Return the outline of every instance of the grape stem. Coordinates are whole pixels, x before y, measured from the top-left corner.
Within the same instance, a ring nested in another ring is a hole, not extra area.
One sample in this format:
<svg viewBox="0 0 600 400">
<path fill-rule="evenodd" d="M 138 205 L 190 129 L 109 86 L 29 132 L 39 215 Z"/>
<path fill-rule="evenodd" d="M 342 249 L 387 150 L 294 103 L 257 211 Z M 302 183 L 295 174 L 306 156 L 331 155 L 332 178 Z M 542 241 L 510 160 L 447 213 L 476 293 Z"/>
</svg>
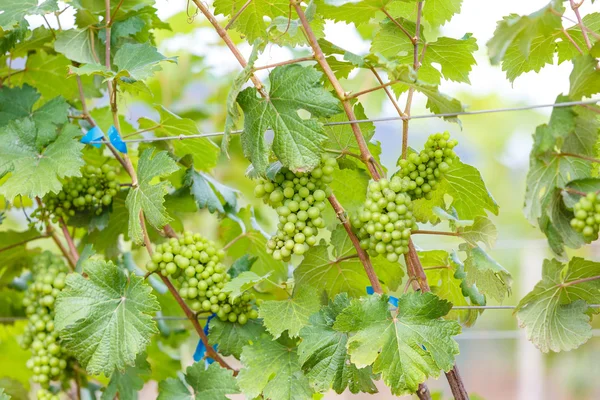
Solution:
<svg viewBox="0 0 600 400">
<path fill-rule="evenodd" d="M 412 35 L 394 18 L 389 13 L 384 6 L 383 8 L 382 6 L 381 10 L 400 30 L 404 33 L 413 44 L 413 45 L 417 42 L 418 38 L 418 37 Z"/>
<path fill-rule="evenodd" d="M 225 245 L 222 248 L 223 251 L 225 251 L 233 245 L 238 241 L 247 236 L 248 236 L 248 232 L 244 232 L 246 233 L 241 233 L 241 234 L 237 236 Z"/>
</svg>

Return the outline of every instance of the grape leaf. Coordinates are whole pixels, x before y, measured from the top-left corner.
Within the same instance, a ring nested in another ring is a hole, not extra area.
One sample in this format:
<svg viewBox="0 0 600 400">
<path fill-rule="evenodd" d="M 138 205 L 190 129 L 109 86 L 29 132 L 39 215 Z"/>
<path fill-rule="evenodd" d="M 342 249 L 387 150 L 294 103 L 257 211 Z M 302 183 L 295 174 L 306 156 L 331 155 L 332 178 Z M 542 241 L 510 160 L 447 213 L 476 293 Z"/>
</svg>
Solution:
<svg viewBox="0 0 600 400">
<path fill-rule="evenodd" d="M 34 15 L 41 15 L 52 12 L 58 11 L 57 0 L 47 0 L 38 5 L 38 0 L 4 0 L 2 6 L 2 13 L 0 13 L 0 28 L 4 30 L 12 30 L 19 22 L 23 20 L 25 16 Z"/>
<path fill-rule="evenodd" d="M 259 257 L 254 256 L 250 256 L 249 254 L 244 254 L 244 255 L 234 261 L 234 262 L 227 272 L 234 278 L 241 274 L 243 272 L 248 272 L 254 263 Z"/>
<path fill-rule="evenodd" d="M 343 207 L 348 215 L 352 215 L 357 212 L 360 207 L 363 206 L 366 196 L 367 186 L 370 179 L 368 172 L 363 169 L 341 169 L 335 168 L 333 175 L 333 180 L 329 186 L 330 186 L 337 199 Z M 326 220 L 329 224 L 334 226 L 338 224 L 337 217 L 332 207 L 327 207 L 323 213 Z"/>
<path fill-rule="evenodd" d="M 526 329 L 528 338 L 543 352 L 554 351 L 567 351 L 575 349 L 592 337 L 592 329 L 588 312 L 588 304 L 596 304 L 600 302 L 600 280 L 580 281 L 600 275 L 600 263 L 591 262 L 575 256 L 567 266 L 556 260 L 545 260 L 543 265 L 542 280 L 536 284 L 535 288 L 522 299 L 518 305 L 516 310 L 520 325 Z"/>
<path fill-rule="evenodd" d="M 574 58 L 573 63 L 573 70 L 570 76 L 570 88 L 569 97 L 575 100 L 579 100 L 583 97 L 589 97 L 594 94 L 600 92 L 600 71 L 596 70 L 597 60 L 590 55 L 584 55 Z"/>
<path fill-rule="evenodd" d="M 231 18 L 236 17 L 232 27 L 247 37 L 248 42 L 252 43 L 258 38 L 267 39 L 267 23 L 264 18 L 267 17 L 271 20 L 278 16 L 283 16 L 287 17 L 289 13 L 289 2 L 285 0 L 255 1 L 250 2 L 246 5 L 246 0 L 216 0 L 214 3 L 215 15 L 222 14 Z M 243 6 L 246 6 L 242 13 L 238 14 Z"/>
<path fill-rule="evenodd" d="M 18 382 L 29 387 L 29 383 L 31 378 L 31 369 L 27 368 L 26 363 L 31 356 L 31 350 L 22 348 L 20 344 L 20 337 L 24 334 L 29 321 L 17 321 L 12 324 L 0 324 L 0 354 L 2 354 L 2 362 L 0 364 L 0 385 L 4 386 L 4 377 L 9 377 Z M 28 399 L 27 394 L 20 399 Z"/>
<path fill-rule="evenodd" d="M 0 90 L 0 126 L 4 126 L 8 124 L 9 121 L 24 118 L 31 115 L 35 116 L 33 109 L 35 103 L 39 100 L 40 96 L 36 89 L 26 84 L 21 87 L 13 87 L 3 86 Z M 62 119 L 60 121 L 56 121 L 56 123 L 63 122 Z M 66 118 L 66 108 L 64 117 Z M 63 115 L 60 111 L 58 115 Z"/>
<path fill-rule="evenodd" d="M 564 9 L 560 1 L 552 1 L 551 3 L 539 10 L 526 16 L 521 16 L 513 14 L 505 17 L 498 23 L 493 36 L 487 43 L 490 60 L 494 64 L 498 64 L 504 59 L 508 49 L 512 46 L 516 46 L 519 50 L 523 58 L 527 58 L 531 51 L 532 43 L 536 37 L 543 36 L 552 36 L 556 29 L 561 29 L 562 24 L 560 15 Z M 559 15 L 554 14 L 556 11 Z"/>
<path fill-rule="evenodd" d="M 461 329 L 457 322 L 440 319 L 449 312 L 452 305 L 429 292 L 405 294 L 399 298 L 397 313 L 389 311 L 388 296 L 377 294 L 354 300 L 337 318 L 333 328 L 341 332 L 357 332 L 348 340 L 348 351 L 352 361 L 358 368 L 372 365 L 373 373 L 381 373 L 382 378 L 394 395 L 414 393 L 427 378 L 439 376 L 441 370 L 448 371 L 453 368 L 455 355 L 459 353 L 458 345 L 451 337 L 460 333 Z"/>
<path fill-rule="evenodd" d="M 302 372 L 297 353 L 297 348 L 288 341 L 276 340 L 269 338 L 261 338 L 251 345 L 245 346 L 241 356 L 241 361 L 244 366 L 240 371 L 237 379 L 239 387 L 248 398 L 254 398 L 262 394 L 265 400 L 313 400 L 313 391 L 306 376 Z"/>
<path fill-rule="evenodd" d="M 558 60 L 559 64 L 566 60 L 571 60 L 581 54 L 569 39 L 563 34 L 563 39 L 557 43 Z M 592 12 L 582 17 L 582 23 L 587 29 L 597 33 L 600 31 L 600 13 L 596 12 Z M 581 31 L 579 24 L 575 24 L 570 28 L 566 30 L 570 37 L 577 45 L 581 49 L 585 49 L 587 45 Z M 588 37 L 592 45 L 598 40 L 595 35 L 588 33 Z"/>
<path fill-rule="evenodd" d="M 68 274 L 65 288 L 57 297 L 55 323 L 65 348 L 75 356 L 88 373 L 96 375 L 102 373 L 109 375 L 116 369 L 122 370 L 128 365 L 133 365 L 137 354 L 142 353 L 147 345 L 152 334 L 157 333 L 156 325 L 152 318 L 152 314 L 160 309 L 155 296 L 151 294 L 151 289 L 144 281 L 142 277 L 138 277 L 133 274 L 128 275 L 112 263 L 98 260 L 89 260 L 84 267 L 87 279 L 79 274 Z"/>
<path fill-rule="evenodd" d="M 228 293 L 231 300 L 234 300 L 239 297 L 245 292 L 251 289 L 256 285 L 268 279 L 270 273 L 263 276 L 260 276 L 251 271 L 247 271 L 241 273 L 236 277 L 231 280 L 224 285 L 222 291 Z"/>
<path fill-rule="evenodd" d="M 344 293 L 336 296 L 328 305 L 310 317 L 309 324 L 300 331 L 301 342 L 298 348 L 299 360 L 312 386 L 319 392 L 323 392 L 333 388 L 339 395 L 347 388 L 353 393 L 363 392 L 376 394 L 377 390 L 372 380 L 372 373 L 370 367 L 359 369 L 351 363 L 346 349 L 346 345 L 349 337 L 348 333 L 335 331 L 333 325 L 339 313 L 350 305 L 350 298 Z"/>
<path fill-rule="evenodd" d="M 446 205 L 454 208 L 459 216 L 463 219 L 473 219 L 478 216 L 486 216 L 486 210 L 491 212 L 497 215 L 499 207 L 487 189 L 478 170 L 474 167 L 456 160 L 451 167 L 443 176 L 440 181 L 438 188 L 433 193 L 433 198 L 430 200 L 420 199 L 413 202 L 415 216 L 419 222 L 423 222 L 428 221 L 434 223 L 439 222 L 439 217 L 434 211 L 434 207 L 446 208 Z M 446 204 L 445 195 L 451 196 L 450 204 Z"/>
<path fill-rule="evenodd" d="M 446 251 L 440 250 L 426 251 L 418 252 L 418 255 L 426 274 L 432 292 L 439 297 L 450 302 L 455 306 L 468 306 L 472 305 L 463 291 L 468 293 L 469 289 L 477 291 L 474 285 L 468 286 L 465 280 L 464 267 L 461 263 L 456 263 Z M 450 310 L 444 318 L 457 321 L 462 325 L 467 326 L 472 326 L 475 322 L 482 310 L 467 309 L 465 310 Z M 485 306 L 485 299 L 481 296 L 475 300 L 481 300 Z"/>
<path fill-rule="evenodd" d="M 467 253 L 467 259 L 464 261 L 465 271 L 467 275 L 466 281 L 468 285 L 476 285 L 481 292 L 487 296 L 491 296 L 499 302 L 503 302 L 505 294 L 511 294 L 512 277 L 510 273 L 494 260 L 483 250 L 479 246 L 473 247 L 467 246 L 463 244 L 459 248 Z"/>
<path fill-rule="evenodd" d="M 41 235 L 35 228 L 31 228 L 25 231 L 21 231 L 9 230 L 0 232 L 0 237 L 1 249 L 8 248 L 2 251 L 2 263 L 0 266 L 0 288 L 10 283 L 15 277 L 19 276 L 23 269 L 30 266 L 32 255 L 34 254 L 31 250 L 32 243 L 26 242 Z"/>
<path fill-rule="evenodd" d="M 493 247 L 497 237 L 497 229 L 491 220 L 485 217 L 480 216 L 476 216 L 472 225 L 459 228 L 457 231 L 464 240 L 472 246 L 477 246 L 478 241 L 482 243 L 489 249 Z"/>
<path fill-rule="evenodd" d="M 423 7 L 423 18 L 433 27 L 437 27 L 442 25 L 451 20 L 454 15 L 459 13 L 461 9 L 462 0 L 427 0 Z"/>
<path fill-rule="evenodd" d="M 478 48 L 475 38 L 470 34 L 466 34 L 463 38 L 459 39 L 444 37 L 440 37 L 434 42 L 427 44 L 427 48 L 423 62 L 423 64 L 439 63 L 441 69 L 441 73 L 445 79 L 460 82 L 470 83 L 469 76 L 472 66 L 476 64 L 473 54 Z"/>
<path fill-rule="evenodd" d="M 42 197 L 49 192 L 57 193 L 61 189 L 62 185 L 59 179 L 64 177 L 81 176 L 80 169 L 84 162 L 81 155 L 81 151 L 84 146 L 76 139 L 81 133 L 78 128 L 70 124 L 63 125 L 59 133 L 49 142 L 47 136 L 42 136 L 41 143 L 38 134 L 44 134 L 45 128 L 40 131 L 31 117 L 9 122 L 7 126 L 0 128 L 0 176 L 10 172 L 10 176 L 0 187 L 0 193 L 10 201 L 20 194 L 32 198 L 37 196 Z"/>
<path fill-rule="evenodd" d="M 79 30 L 73 29 L 60 31 L 57 35 L 54 47 L 57 52 L 63 54 L 70 60 L 83 64 L 100 64 L 97 54 L 104 54 L 104 49 L 102 44 L 99 39 L 95 36 L 95 30 L 90 29 Z"/>
<path fill-rule="evenodd" d="M 274 300 L 264 301 L 259 308 L 259 317 L 263 319 L 264 326 L 276 339 L 280 337 L 285 330 L 290 337 L 297 337 L 301 328 L 306 325 L 311 314 L 319 310 L 320 306 L 318 291 L 314 287 L 303 285 L 295 287 L 293 295 L 289 299 L 283 300 Z"/>
<path fill-rule="evenodd" d="M 584 179 L 580 179 L 569 182 L 566 186 L 566 188 L 576 191 L 585 193 L 596 192 L 600 191 L 600 178 L 585 178 Z M 564 203 L 569 209 L 573 209 L 574 205 L 581 199 L 581 194 L 572 192 L 562 191 L 561 193 Z"/>
<path fill-rule="evenodd" d="M 112 375 L 106 389 L 102 392 L 101 400 L 113 400 L 118 395 L 119 400 L 137 400 L 138 396 L 137 395 L 144 385 L 144 381 L 143 377 L 149 376 L 150 372 L 150 366 L 146 360 L 146 353 L 140 353 L 135 360 L 135 365 L 126 367 L 124 371 L 115 370 Z"/>
<path fill-rule="evenodd" d="M 160 116 L 160 122 L 156 122 L 148 118 L 143 117 L 138 120 L 140 129 L 153 131 L 157 137 L 198 135 L 200 133 L 196 122 L 187 118 L 182 118 L 162 106 L 158 105 L 155 108 Z M 207 171 L 211 170 L 216 166 L 219 154 L 219 148 L 210 139 L 203 137 L 191 139 L 170 141 L 168 146 L 172 146 L 174 153 L 181 158 L 187 154 L 191 154 L 193 158 L 195 168 L 200 170 Z"/>
<path fill-rule="evenodd" d="M 232 355 L 239 359 L 241 355 L 244 346 L 249 345 L 261 337 L 265 330 L 260 320 L 250 319 L 244 326 L 237 323 L 224 322 L 218 319 L 211 320 L 208 337 L 210 344 L 214 346 L 218 344 L 219 353 L 227 356 Z"/>
<path fill-rule="evenodd" d="M 506 72 L 509 81 L 514 82 L 515 79 L 522 74 L 530 71 L 539 72 L 545 65 L 553 63 L 556 46 L 557 34 L 562 31 L 557 27 L 556 33 L 548 34 L 542 32 L 538 33 L 531 41 L 528 55 L 524 54 L 518 44 L 514 43 L 509 46 L 503 58 L 502 65 L 502 70 Z"/>
<path fill-rule="evenodd" d="M 131 188 L 126 199 L 126 205 L 129 212 L 129 237 L 136 243 L 143 244 L 143 235 L 140 217 L 140 213 L 143 212 L 145 217 L 152 226 L 159 230 L 170 221 L 170 219 L 163 204 L 165 195 L 167 191 L 168 182 L 164 181 L 154 184 L 150 183 L 154 178 L 167 176 L 179 169 L 176 163 L 170 158 L 166 152 L 158 152 L 153 156 L 153 149 L 146 149 L 142 154 L 138 163 L 138 186 Z"/>
<path fill-rule="evenodd" d="M 257 98 L 257 90 L 249 87 L 240 93 L 237 100 L 244 112 L 244 131 L 241 136 L 244 153 L 251 161 L 257 173 L 264 174 L 268 165 L 268 146 L 264 137 L 265 131 L 270 128 L 274 130 L 273 151 L 283 165 L 294 171 L 310 170 L 320 163 L 321 144 L 326 138 L 321 123 L 314 118 L 302 119 L 296 112 L 301 109 L 310 112 L 313 117 L 322 117 L 334 115 L 341 111 L 339 101 L 319 84 L 321 74 L 312 67 L 304 67 L 292 64 L 275 68 L 270 75 L 271 88 L 268 99 Z M 294 81 L 294 86 L 288 83 Z"/>
<path fill-rule="evenodd" d="M 348 123 L 343 125 L 337 125 L 325 126 L 325 132 L 329 138 L 323 143 L 323 147 L 327 149 L 339 151 L 343 153 L 348 152 L 356 154 L 360 154 L 360 150 L 357 143 L 352 128 Z M 375 131 L 375 125 L 371 122 L 360 124 L 360 130 L 366 142 L 370 141 L 374 135 Z M 368 119 L 362 104 L 358 102 L 353 107 L 354 114 L 358 120 Z M 323 118 L 322 122 L 327 123 L 348 121 L 346 114 L 340 114 L 332 116 L 328 118 Z M 334 179 L 336 182 L 338 179 Z"/>
<path fill-rule="evenodd" d="M 120 192 L 112 199 L 112 209 L 109 215 L 108 225 L 103 230 L 88 231 L 86 236 L 81 240 L 85 243 L 89 243 L 93 244 L 95 250 L 103 254 L 110 259 L 116 259 L 120 256 L 121 252 L 118 245 L 120 236 L 123 235 L 125 240 L 127 240 L 128 226 L 122 222 L 127 221 L 129 214 L 125 202 L 126 197 L 124 192 Z"/>
<path fill-rule="evenodd" d="M 354 23 L 357 27 L 370 21 L 370 19 L 381 13 L 381 10 L 394 0 L 373 0 L 351 1 L 347 1 L 315 0 L 318 12 L 329 19 L 336 21 L 341 21 L 349 23 Z"/>
<path fill-rule="evenodd" d="M 194 198 L 199 209 L 207 208 L 212 213 L 217 210 L 220 213 L 224 213 L 228 210 L 236 210 L 238 191 L 222 184 L 205 173 L 200 173 L 191 168 L 187 170 L 184 179 L 184 185 L 188 186 L 190 193 Z"/>
<path fill-rule="evenodd" d="M 113 62 L 119 71 L 117 75 L 134 78 L 136 80 L 143 80 L 152 76 L 156 70 L 160 70 L 159 63 L 163 61 L 174 62 L 178 60 L 174 57 L 166 57 L 159 53 L 155 47 L 148 43 L 127 43 L 120 47 L 114 57 Z"/>
<path fill-rule="evenodd" d="M 170 378 L 159 383 L 159 400 L 189 400 L 193 399 L 200 400 L 228 400 L 227 395 L 240 393 L 234 377 L 233 376 L 233 371 L 222 368 L 216 363 L 211 364 L 205 369 L 204 362 L 197 362 L 186 368 L 185 380 L 192 389 L 194 394 L 191 393 L 189 388 L 179 378 Z"/>
</svg>

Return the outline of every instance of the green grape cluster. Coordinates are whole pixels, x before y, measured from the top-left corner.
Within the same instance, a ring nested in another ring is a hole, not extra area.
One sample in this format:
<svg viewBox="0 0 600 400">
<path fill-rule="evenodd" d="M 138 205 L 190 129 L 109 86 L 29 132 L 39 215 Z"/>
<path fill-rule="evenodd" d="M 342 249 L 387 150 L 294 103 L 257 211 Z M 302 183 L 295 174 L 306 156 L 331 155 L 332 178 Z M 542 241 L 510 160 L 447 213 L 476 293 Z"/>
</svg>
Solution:
<svg viewBox="0 0 600 400">
<path fill-rule="evenodd" d="M 68 178 L 65 182 L 61 191 L 57 193 L 49 193 L 44 198 L 44 204 L 47 212 L 56 218 L 63 217 L 74 216 L 76 212 L 92 212 L 98 215 L 102 213 L 104 209 L 112 203 L 113 197 L 117 195 L 119 188 L 119 182 L 116 180 L 118 172 L 118 168 L 105 164 L 100 167 L 95 167 L 91 165 L 87 165 L 82 168 L 82 176 L 78 177 Z"/>
<path fill-rule="evenodd" d="M 27 362 L 27 367 L 33 370 L 33 381 L 40 384 L 42 388 L 37 395 L 39 400 L 49 399 L 51 400 L 58 399 L 58 396 L 51 393 L 47 390 L 51 381 L 65 380 L 69 358 L 60 343 L 59 338 L 54 326 L 54 307 L 57 296 L 65 286 L 65 281 L 68 269 L 60 257 L 49 252 L 45 252 L 35 258 L 32 270 L 33 281 L 28 287 L 23 302 L 28 318 L 28 324 L 20 344 L 25 348 L 31 348 L 32 356 Z"/>
<path fill-rule="evenodd" d="M 332 193 L 328 185 L 333 179 L 332 175 L 336 164 L 336 160 L 325 155 L 322 159 L 321 165 L 309 172 L 293 172 L 284 167 L 275 176 L 273 180 L 267 179 L 262 179 L 255 188 L 254 192 L 257 198 L 263 198 L 265 202 L 277 211 L 279 218 L 276 234 L 267 243 L 267 252 L 277 260 L 289 261 L 292 254 L 302 255 L 312 246 L 316 244 L 318 230 L 326 226 L 321 212 L 326 208 L 326 198 Z"/>
<path fill-rule="evenodd" d="M 432 191 L 436 189 L 440 178 L 444 172 L 448 170 L 457 157 L 453 149 L 459 143 L 455 140 L 450 138 L 450 134 L 446 132 L 444 133 L 437 133 L 430 136 L 425 144 L 424 148 L 419 154 L 415 153 L 409 154 L 407 158 L 399 161 L 400 169 L 397 174 L 405 181 L 408 195 L 414 200 L 421 198 L 432 199 Z"/>
<path fill-rule="evenodd" d="M 250 319 L 258 318 L 258 314 L 251 302 L 256 299 L 253 294 L 246 293 L 240 298 L 232 301 L 228 293 L 223 290 L 225 283 L 231 280 L 231 276 L 227 272 L 227 268 L 221 263 L 225 255 L 223 250 L 218 248 L 215 243 L 196 233 L 185 232 L 182 238 L 172 238 L 166 243 L 158 245 L 152 256 L 152 260 L 147 264 L 147 270 L 151 272 L 159 270 L 162 275 L 173 278 L 179 287 L 179 293 L 182 298 L 188 301 L 191 309 L 197 312 L 215 313 L 222 320 L 244 324 Z"/>
<path fill-rule="evenodd" d="M 592 192 L 581 198 L 574 206 L 574 217 L 570 223 L 575 230 L 582 233 L 586 238 L 594 240 L 598 239 L 598 234 L 600 227 L 600 200 L 596 193 Z"/>
<path fill-rule="evenodd" d="M 361 247 L 373 255 L 385 255 L 390 262 L 397 262 L 399 256 L 408 252 L 408 245 L 412 229 L 416 229 L 416 222 L 412 212 L 413 206 L 410 196 L 406 192 L 406 182 L 401 178 L 397 176 L 390 180 L 384 179 L 377 181 L 371 181 L 368 186 L 367 198 L 363 207 L 351 219 L 352 225 L 358 232 Z"/>
</svg>

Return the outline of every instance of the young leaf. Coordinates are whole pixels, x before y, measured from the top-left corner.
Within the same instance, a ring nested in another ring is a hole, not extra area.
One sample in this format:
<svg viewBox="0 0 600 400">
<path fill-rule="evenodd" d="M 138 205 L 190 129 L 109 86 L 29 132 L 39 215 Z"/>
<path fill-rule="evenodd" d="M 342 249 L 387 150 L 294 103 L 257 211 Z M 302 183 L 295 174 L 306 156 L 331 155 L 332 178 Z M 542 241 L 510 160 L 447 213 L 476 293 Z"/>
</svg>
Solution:
<svg viewBox="0 0 600 400">
<path fill-rule="evenodd" d="M 589 97 L 596 93 L 600 92 L 600 71 L 596 70 L 597 60 L 590 55 L 584 55 L 575 58 L 573 61 L 573 70 L 570 76 L 570 88 L 569 97 L 575 100 L 579 100 L 583 97 Z"/>
<path fill-rule="evenodd" d="M 295 345 L 290 344 L 289 341 L 275 340 L 271 338 L 261 338 L 251 345 L 245 346 L 242 353 L 241 360 L 244 366 L 240 371 L 237 379 L 239 387 L 248 398 L 254 398 L 262 394 L 265 399 L 276 400 L 313 400 L 313 391 L 306 376 L 302 372 Z"/>
<path fill-rule="evenodd" d="M 510 273 L 494 260 L 483 250 L 477 246 L 472 248 L 463 244 L 459 247 L 468 254 L 464 262 L 465 270 L 467 277 L 466 281 L 468 285 L 476 285 L 482 293 L 495 299 L 501 303 L 504 299 L 505 294 L 510 294 L 512 282 L 512 277 Z"/>
<path fill-rule="evenodd" d="M 414 393 L 420 384 L 430 377 L 439 377 L 440 370 L 449 371 L 454 366 L 454 357 L 459 353 L 458 344 L 451 338 L 461 332 L 460 325 L 454 321 L 447 321 L 440 319 L 451 310 L 451 303 L 440 299 L 432 293 L 411 293 L 400 297 L 397 314 L 393 315 L 389 310 L 388 297 L 384 295 L 374 295 L 355 300 L 338 317 L 333 327 L 339 332 L 357 332 L 348 340 L 348 351 L 352 360 L 358 368 L 372 365 L 373 373 L 381 373 L 384 381 L 395 395 Z"/>
<path fill-rule="evenodd" d="M 311 314 L 319 310 L 320 306 L 318 291 L 310 286 L 296 286 L 293 296 L 285 300 L 271 300 L 263 302 L 259 309 L 259 317 L 263 319 L 264 326 L 277 340 L 285 330 L 290 337 L 297 337 L 301 328 L 306 325 Z"/>
<path fill-rule="evenodd" d="M 476 216 L 472 225 L 459 228 L 458 231 L 463 239 L 472 246 L 477 246 L 479 242 L 483 243 L 488 249 L 492 248 L 497 238 L 497 231 L 496 227 L 490 219 L 480 216 Z"/>
<path fill-rule="evenodd" d="M 200 133 L 196 122 L 188 118 L 182 118 L 162 106 L 154 107 L 160 116 L 160 122 L 156 122 L 148 118 L 143 117 L 138 120 L 140 129 L 149 130 L 153 131 L 157 137 L 174 136 L 187 136 L 192 134 L 196 135 Z M 195 168 L 199 170 L 208 171 L 212 170 L 217 164 L 219 153 L 219 148 L 210 139 L 203 137 L 191 139 L 170 141 L 170 145 L 177 156 L 182 157 L 187 154 L 191 154 L 193 158 Z"/>
<path fill-rule="evenodd" d="M 224 322 L 217 318 L 211 321 L 209 331 L 209 343 L 214 346 L 218 344 L 219 353 L 226 356 L 232 355 L 236 358 L 240 358 L 244 346 L 252 344 L 266 332 L 260 320 L 251 319 L 244 326 L 237 323 Z"/>
<path fill-rule="evenodd" d="M 363 392 L 376 394 L 377 390 L 372 380 L 372 373 L 370 367 L 359 369 L 352 363 L 346 349 L 346 345 L 349 337 L 348 333 L 335 331 L 333 325 L 339 313 L 350 305 L 350 300 L 346 294 L 339 294 L 328 305 L 310 317 L 309 324 L 300 331 L 301 342 L 298 348 L 299 360 L 312 386 L 319 392 L 323 392 L 333 388 L 339 395 L 347 388 L 353 393 Z"/>
<path fill-rule="evenodd" d="M 133 365 L 137 355 L 144 351 L 152 335 L 157 332 L 156 325 L 152 318 L 153 313 L 159 310 L 159 305 L 149 286 L 144 282 L 143 278 L 127 274 L 109 261 L 89 260 L 84 267 L 88 279 L 79 274 L 68 274 L 65 289 L 59 294 L 56 304 L 56 315 L 55 319 L 56 329 L 61 332 L 62 343 L 68 351 L 72 353 L 90 374 L 112 374 L 115 369 L 122 370 L 128 365 Z"/>
<path fill-rule="evenodd" d="M 119 76 L 124 76 L 133 78 L 136 80 L 144 80 L 152 76 L 154 72 L 161 69 L 159 65 L 160 61 L 176 62 L 176 58 L 168 58 L 159 53 L 155 47 L 148 43 L 127 43 L 120 47 L 114 57 L 113 61 L 119 72 Z"/>
<path fill-rule="evenodd" d="M 127 366 L 124 371 L 115 370 L 112 375 L 106 389 L 102 392 L 101 400 L 111 400 L 118 396 L 119 400 L 137 400 L 138 396 L 137 395 L 144 385 L 144 379 L 141 377 L 147 377 L 150 373 L 150 366 L 146 360 L 146 353 L 140 353 L 137 357 L 134 366 Z"/>
<path fill-rule="evenodd" d="M 243 272 L 224 285 L 222 291 L 225 292 L 229 292 L 229 296 L 232 301 L 239 297 L 245 292 L 251 289 L 256 285 L 269 278 L 270 273 L 263 276 L 260 276 L 250 271 L 246 271 L 248 272 Z"/>
<path fill-rule="evenodd" d="M 440 37 L 434 42 L 428 43 L 423 63 L 438 63 L 441 68 L 441 72 L 445 79 L 459 82 L 470 83 L 469 76 L 472 66 L 476 64 L 473 54 L 478 48 L 475 38 L 470 34 L 466 34 L 462 39 L 456 39 L 445 37 Z"/>
<path fill-rule="evenodd" d="M 166 210 L 163 204 L 165 195 L 167 191 L 168 182 L 164 181 L 154 184 L 150 183 L 154 178 L 167 176 L 179 169 L 176 163 L 170 158 L 166 152 L 159 152 L 153 156 L 153 149 L 146 149 L 142 154 L 138 163 L 138 186 L 130 190 L 126 200 L 126 205 L 129 212 L 129 235 L 132 240 L 137 243 L 143 243 L 143 236 L 140 218 L 140 212 L 143 212 L 145 217 L 151 225 L 157 229 L 162 229 L 170 220 Z"/>
<path fill-rule="evenodd" d="M 263 136 L 268 128 L 274 130 L 273 151 L 283 165 L 294 171 L 309 170 L 319 164 L 322 150 L 321 144 L 326 138 L 322 125 L 315 117 L 326 117 L 341 112 L 339 101 L 319 84 L 321 74 L 313 68 L 293 64 L 275 68 L 270 75 L 271 88 L 268 99 L 257 98 L 256 88 L 247 88 L 238 95 L 238 102 L 245 113 L 244 130 L 241 137 L 245 155 L 249 158 L 258 174 L 264 174 L 268 165 L 268 146 Z M 313 117 L 304 121 L 296 112 L 301 109 L 310 112 Z M 291 86 L 288 82 L 295 82 Z"/>
<path fill-rule="evenodd" d="M 9 178 L 0 186 L 0 193 L 10 201 L 19 195 L 30 197 L 42 197 L 49 192 L 57 193 L 63 187 L 59 179 L 66 177 L 81 176 L 80 169 L 84 163 L 80 152 L 84 146 L 76 139 L 81 133 L 79 129 L 73 125 L 69 124 L 64 125 L 58 134 L 49 141 L 48 136 L 44 136 L 42 141 L 37 135 L 45 133 L 45 128 L 40 131 L 31 117 L 9 122 L 7 126 L 0 128 L 0 176 L 10 172 Z"/>
<path fill-rule="evenodd" d="M 34 15 L 41 15 L 52 12 L 58 11 L 57 0 L 47 0 L 38 5 L 38 0 L 4 0 L 2 6 L 2 13 L 0 13 L 0 28 L 3 30 L 12 30 L 19 22 L 23 20 L 25 16 Z"/>
<path fill-rule="evenodd" d="M 554 351 L 567 351 L 575 349 L 592 337 L 592 329 L 588 312 L 588 304 L 598 304 L 600 300 L 600 280 L 596 279 L 600 274 L 600 263 L 595 263 L 575 256 L 567 266 L 556 260 L 545 260 L 543 265 L 542 280 L 538 282 L 534 289 L 521 300 L 517 307 L 517 316 L 521 326 L 526 329 L 528 338 L 543 352 Z"/>
<path fill-rule="evenodd" d="M 433 27 L 437 27 L 442 25 L 451 20 L 454 15 L 460 12 L 462 3 L 462 0 L 430 0 L 425 2 L 423 9 L 423 18 Z"/>
<path fill-rule="evenodd" d="M 225 369 L 214 363 L 205 368 L 204 362 L 197 362 L 187 368 L 185 376 L 185 380 L 192 390 L 183 382 L 177 378 L 170 378 L 164 381 L 160 382 L 158 400 L 228 400 L 227 395 L 240 393 L 232 371 Z"/>
</svg>

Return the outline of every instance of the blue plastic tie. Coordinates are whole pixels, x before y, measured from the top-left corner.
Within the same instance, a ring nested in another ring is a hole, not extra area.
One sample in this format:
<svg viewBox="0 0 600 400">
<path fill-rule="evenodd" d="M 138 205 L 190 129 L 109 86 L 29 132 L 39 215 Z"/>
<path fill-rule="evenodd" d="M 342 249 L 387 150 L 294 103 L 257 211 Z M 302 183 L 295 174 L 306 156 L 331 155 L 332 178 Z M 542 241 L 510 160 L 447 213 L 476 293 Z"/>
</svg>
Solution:
<svg viewBox="0 0 600 400">
<path fill-rule="evenodd" d="M 388 302 L 395 307 L 398 307 L 398 298 L 391 296 L 389 296 Z M 374 294 L 374 290 L 373 290 L 372 286 L 366 286 L 366 291 L 368 295 L 370 295 Z"/>
<path fill-rule="evenodd" d="M 94 142 L 99 141 L 104 137 L 104 134 L 101 129 L 97 126 L 96 126 L 91 129 L 87 131 L 85 135 L 81 138 L 80 142 L 86 144 L 90 144 L 90 142 Z M 100 143 L 92 143 L 91 145 L 97 148 L 98 148 L 102 147 Z"/>
<path fill-rule="evenodd" d="M 119 133 L 115 127 L 111 126 L 108 131 L 108 137 L 111 144 L 120 152 L 126 154 L 128 152 L 126 143 L 124 142 L 123 141 Z"/>
<path fill-rule="evenodd" d="M 198 343 L 195 351 L 193 357 L 194 361 L 198 362 L 203 359 L 206 353 L 207 349 L 202 340 L 200 339 Z M 208 336 L 209 332 L 209 324 L 212 319 L 217 315 L 213 313 L 212 315 L 208 317 L 205 327 L 203 329 L 206 336 Z M 205 360 L 205 366 L 207 367 L 215 361 L 212 358 L 208 357 Z M 216 352 L 218 345 L 213 346 Z"/>
</svg>

